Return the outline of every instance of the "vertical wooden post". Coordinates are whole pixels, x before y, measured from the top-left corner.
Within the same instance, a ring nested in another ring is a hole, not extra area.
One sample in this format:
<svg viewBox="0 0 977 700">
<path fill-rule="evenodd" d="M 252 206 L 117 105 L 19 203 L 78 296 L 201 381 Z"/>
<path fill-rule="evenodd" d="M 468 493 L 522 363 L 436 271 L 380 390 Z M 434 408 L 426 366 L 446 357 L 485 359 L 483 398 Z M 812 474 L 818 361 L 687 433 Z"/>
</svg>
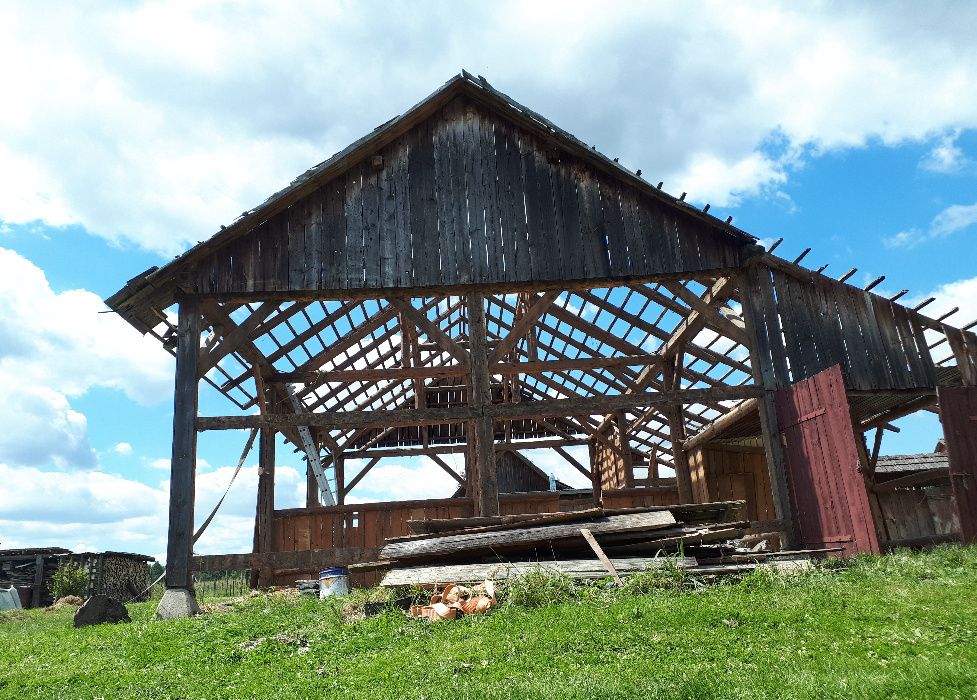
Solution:
<svg viewBox="0 0 977 700">
<path fill-rule="evenodd" d="M 475 516 L 493 516 L 499 514 L 498 488 L 494 448 L 494 430 L 492 418 L 488 416 L 480 416 L 471 421 L 472 433 L 468 440 L 474 439 L 474 476 L 477 483 L 474 495 Z M 491 386 L 488 364 L 488 350 L 483 299 L 482 294 L 472 293 L 467 298 L 470 351 L 470 376 L 469 401 L 471 406 L 478 410 L 492 403 Z"/>
<path fill-rule="evenodd" d="M 679 503 L 693 503 L 691 473 L 684 445 L 687 435 L 683 414 L 683 406 L 679 404 L 667 404 L 662 411 L 667 423 L 672 450 L 673 464 L 676 478 Z M 664 387 L 668 390 L 677 390 L 680 384 L 678 372 L 673 359 L 669 358 L 662 366 Z"/>
<path fill-rule="evenodd" d="M 588 439 L 589 462 L 591 473 L 591 480 L 593 500 L 594 506 L 599 508 L 603 507 L 602 493 L 603 493 L 601 462 L 597 456 L 596 438 L 592 437 Z"/>
<path fill-rule="evenodd" d="M 165 582 L 168 588 L 193 590 L 191 565 L 194 509 L 196 452 L 197 433 L 195 424 L 198 406 L 198 365 L 200 330 L 199 300 L 192 297 L 185 297 L 179 301 L 174 403 L 173 443 L 172 448 L 168 538 Z"/>
<path fill-rule="evenodd" d="M 740 296 L 744 320 L 750 344 L 749 350 L 754 381 L 763 386 L 764 394 L 757 400 L 761 427 L 761 432 L 768 466 L 773 502 L 777 519 L 783 523 L 786 541 L 781 544 L 786 548 L 791 547 L 795 538 L 784 451 L 775 402 L 775 391 L 787 385 L 787 372 L 779 319 L 776 310 L 769 270 L 760 263 L 747 264 L 739 279 Z"/>
<path fill-rule="evenodd" d="M 273 532 L 273 521 L 275 506 L 274 488 L 276 460 L 275 449 L 275 441 L 276 433 L 273 428 L 265 427 L 260 429 L 259 438 L 259 455 L 257 512 L 258 538 L 258 552 L 267 553 L 273 551 L 274 547 Z M 269 578 L 270 572 L 266 566 L 261 565 L 257 585 L 262 587 L 270 584 Z"/>
<path fill-rule="evenodd" d="M 35 557 L 35 567 L 34 580 L 32 590 L 31 607 L 36 608 L 41 607 L 41 594 L 44 583 L 44 569 L 45 563 L 43 554 L 37 554 Z"/>
<path fill-rule="evenodd" d="M 334 456 L 334 469 L 336 477 L 336 504 L 340 506 L 345 505 L 345 462 L 343 454 L 341 452 Z"/>
<path fill-rule="evenodd" d="M 318 482 L 307 458 L 306 481 L 306 508 L 316 508 L 321 505 L 319 495 Z"/>
<path fill-rule="evenodd" d="M 634 488 L 633 457 L 627 429 L 628 425 L 626 411 L 620 410 L 614 413 L 614 421 L 616 424 L 616 443 L 619 449 L 624 477 L 624 484 L 625 488 Z"/>
</svg>

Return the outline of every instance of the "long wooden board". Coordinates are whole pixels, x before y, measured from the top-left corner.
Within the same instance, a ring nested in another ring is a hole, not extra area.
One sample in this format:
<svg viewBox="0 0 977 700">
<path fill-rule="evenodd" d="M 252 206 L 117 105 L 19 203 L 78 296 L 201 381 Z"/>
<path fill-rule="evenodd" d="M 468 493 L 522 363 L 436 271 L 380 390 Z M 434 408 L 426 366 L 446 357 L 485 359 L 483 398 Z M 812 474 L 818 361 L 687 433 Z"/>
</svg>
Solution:
<svg viewBox="0 0 977 700">
<path fill-rule="evenodd" d="M 387 587 L 418 585 L 433 585 L 447 583 L 470 583 L 489 579 L 498 581 L 521 576 L 537 571 L 562 573 L 577 579 L 601 579 L 609 575 L 601 561 L 590 559 L 573 559 L 530 562 L 511 562 L 409 567 L 392 569 L 383 578 L 380 585 Z M 672 566 L 687 568 L 696 566 L 696 560 L 691 557 L 628 557 L 610 559 L 615 569 L 621 574 L 629 574 Z"/>
</svg>

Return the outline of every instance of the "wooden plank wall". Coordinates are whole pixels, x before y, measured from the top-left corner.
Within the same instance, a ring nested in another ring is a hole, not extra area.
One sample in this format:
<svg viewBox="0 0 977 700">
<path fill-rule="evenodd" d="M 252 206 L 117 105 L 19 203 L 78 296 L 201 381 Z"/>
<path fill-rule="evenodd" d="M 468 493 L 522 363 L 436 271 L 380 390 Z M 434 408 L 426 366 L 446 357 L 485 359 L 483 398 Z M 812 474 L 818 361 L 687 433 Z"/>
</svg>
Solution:
<svg viewBox="0 0 977 700">
<path fill-rule="evenodd" d="M 959 537 L 960 525 L 950 486 L 949 481 L 940 484 L 890 490 L 876 490 L 876 496 L 885 530 L 882 545 L 887 547 L 923 543 L 928 539 Z"/>
<path fill-rule="evenodd" d="M 958 513 L 962 540 L 966 543 L 977 542 L 977 386 L 941 386 L 938 390 L 938 399 L 947 449 L 950 481 Z"/>
<path fill-rule="evenodd" d="M 622 449 L 628 449 L 621 441 L 616 425 L 612 422 L 610 428 L 605 433 L 609 441 L 619 448 L 615 449 L 605 442 L 591 438 L 588 443 L 590 454 L 590 465 L 595 474 L 599 475 L 601 488 L 604 491 L 630 488 L 634 486 L 634 481 L 632 465 L 625 460 L 622 454 Z"/>
<path fill-rule="evenodd" d="M 701 503 L 732 500 L 746 500 L 745 518 L 753 522 L 764 522 L 776 520 L 776 514 L 773 502 L 766 457 L 763 447 L 750 447 L 707 445 L 692 450 L 689 454 L 694 501 Z"/>
<path fill-rule="evenodd" d="M 797 278 L 781 270 L 771 272 L 791 381 L 798 382 L 834 365 L 841 364 L 847 387 L 854 389 L 896 389 L 931 388 L 936 386 L 935 366 L 923 334 L 924 329 L 914 314 L 898 303 L 828 278 L 819 284 Z"/>
<path fill-rule="evenodd" d="M 744 241 L 734 240 L 583 163 L 465 98 L 456 98 L 437 115 L 286 210 L 269 219 L 199 264 L 193 285 L 200 294 L 221 293 L 421 287 L 475 283 L 603 279 L 723 269 L 738 266 Z"/>
</svg>

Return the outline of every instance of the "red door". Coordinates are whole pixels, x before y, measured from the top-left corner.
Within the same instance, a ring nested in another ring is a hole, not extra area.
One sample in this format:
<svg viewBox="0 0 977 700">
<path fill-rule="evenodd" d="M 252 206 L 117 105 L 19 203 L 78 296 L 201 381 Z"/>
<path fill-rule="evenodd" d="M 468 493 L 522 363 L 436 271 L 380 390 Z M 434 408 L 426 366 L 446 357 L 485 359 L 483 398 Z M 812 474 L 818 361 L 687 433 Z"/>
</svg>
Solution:
<svg viewBox="0 0 977 700">
<path fill-rule="evenodd" d="M 951 487 L 959 518 L 962 541 L 966 543 L 977 542 L 977 386 L 940 386 L 938 390 L 938 398 L 947 449 Z"/>
<path fill-rule="evenodd" d="M 862 552 L 879 552 L 878 540 L 864 479 L 859 469 L 860 464 L 841 367 L 835 366 L 777 392 L 776 401 L 779 426 L 784 435 L 788 482 L 797 541 L 800 548 L 821 548 L 844 547 L 846 555 Z"/>
</svg>

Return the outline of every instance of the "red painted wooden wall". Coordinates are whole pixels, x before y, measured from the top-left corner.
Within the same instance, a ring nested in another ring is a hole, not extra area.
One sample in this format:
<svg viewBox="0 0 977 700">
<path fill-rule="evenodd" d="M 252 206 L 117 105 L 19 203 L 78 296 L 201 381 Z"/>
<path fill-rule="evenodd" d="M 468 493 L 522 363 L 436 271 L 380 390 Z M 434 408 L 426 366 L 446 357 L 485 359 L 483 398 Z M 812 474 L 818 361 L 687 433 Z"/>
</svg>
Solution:
<svg viewBox="0 0 977 700">
<path fill-rule="evenodd" d="M 959 518 L 962 541 L 966 543 L 977 542 L 977 386 L 940 386 L 937 391 L 949 462 L 950 482 Z"/>
<path fill-rule="evenodd" d="M 860 463 L 841 366 L 835 366 L 777 392 L 776 401 L 779 424 L 784 434 L 789 489 L 797 541 L 800 548 L 844 547 L 846 554 L 880 551 L 864 478 L 859 470 Z"/>
</svg>

